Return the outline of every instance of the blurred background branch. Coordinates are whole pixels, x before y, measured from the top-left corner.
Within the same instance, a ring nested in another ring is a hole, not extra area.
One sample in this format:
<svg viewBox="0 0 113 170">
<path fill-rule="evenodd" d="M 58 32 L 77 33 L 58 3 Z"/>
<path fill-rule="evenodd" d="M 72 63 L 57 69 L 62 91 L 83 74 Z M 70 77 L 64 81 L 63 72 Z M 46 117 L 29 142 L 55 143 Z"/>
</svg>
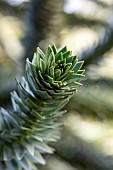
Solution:
<svg viewBox="0 0 113 170">
<path fill-rule="evenodd" d="M 27 33 L 25 41 L 26 50 L 25 57 L 26 59 L 27 57 L 31 59 L 34 52 L 37 46 L 39 46 L 44 50 L 48 45 L 48 43 L 51 44 L 55 42 L 58 44 L 59 44 L 60 40 L 60 32 L 62 28 L 63 22 L 62 16 L 63 14 L 63 1 L 59 0 L 37 0 L 33 0 L 29 3 L 28 8 L 28 10 L 29 20 Z"/>
</svg>

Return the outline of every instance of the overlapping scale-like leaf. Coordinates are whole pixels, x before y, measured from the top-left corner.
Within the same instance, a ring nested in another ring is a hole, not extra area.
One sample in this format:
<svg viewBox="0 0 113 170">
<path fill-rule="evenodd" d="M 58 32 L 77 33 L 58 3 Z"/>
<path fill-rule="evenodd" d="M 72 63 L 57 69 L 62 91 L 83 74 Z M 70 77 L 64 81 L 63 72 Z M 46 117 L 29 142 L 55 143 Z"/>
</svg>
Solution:
<svg viewBox="0 0 113 170">
<path fill-rule="evenodd" d="M 59 52 L 55 45 L 49 46 L 45 54 L 44 54 L 40 48 L 37 48 L 31 63 L 27 58 L 26 65 L 25 77 L 22 78 L 22 82 L 17 81 L 18 92 L 11 92 L 11 98 L 13 107 L 13 111 L 7 111 L 1 107 L 0 112 L 0 169 L 5 170 L 35 170 L 35 166 L 34 163 L 38 163 L 45 164 L 45 161 L 43 157 L 43 153 L 53 153 L 54 149 L 47 145 L 50 144 L 48 143 L 57 141 L 59 138 L 56 133 L 61 125 L 57 120 L 67 111 L 60 111 L 69 100 L 72 95 L 76 92 L 77 87 L 81 85 L 80 81 L 84 76 L 84 70 L 81 70 L 83 63 L 82 61 L 78 61 L 77 56 L 73 56 L 71 51 L 68 51 L 66 47 L 63 47 Z"/>
</svg>

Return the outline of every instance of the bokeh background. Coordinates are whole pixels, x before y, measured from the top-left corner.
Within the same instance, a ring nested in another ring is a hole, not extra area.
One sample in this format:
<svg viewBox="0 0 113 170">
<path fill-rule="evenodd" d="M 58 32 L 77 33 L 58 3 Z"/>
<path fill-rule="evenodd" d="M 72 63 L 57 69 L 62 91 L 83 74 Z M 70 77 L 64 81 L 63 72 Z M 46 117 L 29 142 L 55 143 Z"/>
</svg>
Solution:
<svg viewBox="0 0 113 170">
<path fill-rule="evenodd" d="M 15 76 L 19 79 L 24 73 L 26 57 L 32 59 L 33 54 L 37 46 L 45 50 L 48 45 L 54 43 L 56 44 L 58 48 L 67 45 L 68 49 L 73 51 L 74 56 L 77 54 L 79 59 L 85 61 L 84 66 L 86 76 L 82 82 L 83 86 L 78 89 L 78 91 L 70 101 L 65 108 L 69 111 L 62 121 L 64 122 L 64 126 L 61 131 L 61 139 L 56 144 L 52 144 L 56 149 L 55 154 L 51 156 L 46 154 L 47 163 L 45 166 L 37 165 L 38 170 L 113 170 L 113 0 L 0 0 L 0 106 L 9 109 L 11 108 L 10 96 L 10 92 L 16 89 L 16 85 Z"/>
</svg>

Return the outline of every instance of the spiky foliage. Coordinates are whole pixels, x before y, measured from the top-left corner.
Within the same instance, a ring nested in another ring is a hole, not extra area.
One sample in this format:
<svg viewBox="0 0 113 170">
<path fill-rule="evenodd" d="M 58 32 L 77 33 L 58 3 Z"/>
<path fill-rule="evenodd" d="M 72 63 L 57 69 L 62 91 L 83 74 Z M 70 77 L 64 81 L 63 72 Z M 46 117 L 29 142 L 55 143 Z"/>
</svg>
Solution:
<svg viewBox="0 0 113 170">
<path fill-rule="evenodd" d="M 31 170 L 35 169 L 34 163 L 38 163 L 45 164 L 45 161 L 42 155 L 45 153 L 52 153 L 53 150 L 48 144 L 57 140 L 58 138 L 56 133 L 61 123 L 58 122 L 59 118 L 66 112 L 61 110 L 63 107 L 69 100 L 76 90 L 76 89 L 80 84 L 79 82 L 84 75 L 83 74 L 84 70 L 80 70 L 84 61 L 78 61 L 77 56 L 72 56 L 71 51 L 67 51 L 66 47 L 63 48 L 58 52 L 54 44 L 53 46 L 49 46 L 45 54 L 38 47 L 31 63 L 27 58 L 25 77 L 22 78 L 22 82 L 17 81 L 18 92 L 12 92 L 11 96 L 13 107 L 13 111 L 8 111 L 2 108 L 1 107 L 0 114 L 0 169 L 5 170 Z"/>
</svg>

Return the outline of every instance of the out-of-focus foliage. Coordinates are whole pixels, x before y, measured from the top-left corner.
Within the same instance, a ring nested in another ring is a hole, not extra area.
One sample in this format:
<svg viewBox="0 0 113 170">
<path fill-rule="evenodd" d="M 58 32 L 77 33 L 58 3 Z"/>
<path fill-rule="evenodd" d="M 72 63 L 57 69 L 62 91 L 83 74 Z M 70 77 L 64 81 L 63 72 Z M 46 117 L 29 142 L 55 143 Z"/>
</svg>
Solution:
<svg viewBox="0 0 113 170">
<path fill-rule="evenodd" d="M 16 3 L 17 0 L 1 0 L 0 3 L 0 80 L 1 84 L 0 89 L 0 101 L 1 105 L 5 105 L 9 95 L 6 95 L 13 89 L 14 82 L 12 81 L 16 76 L 20 76 L 22 74 L 23 66 L 27 57 L 31 58 L 35 48 L 39 46 L 44 49 L 50 44 L 54 42 L 59 46 L 67 45 L 74 53 L 78 53 L 78 57 L 85 60 L 84 66 L 86 71 L 86 76 L 83 82 L 83 86 L 79 88 L 78 92 L 70 101 L 66 108 L 69 110 L 65 121 L 66 123 L 61 140 L 56 147 L 56 154 L 53 158 L 47 156 L 48 162 L 47 166 L 39 168 L 45 170 L 56 170 L 54 164 L 59 164 L 59 169 L 76 170 L 113 170 L 113 129 L 113 63 L 113 0 L 81 0 L 77 1 L 73 0 L 30 0 L 21 0 L 21 3 Z"/>
</svg>

